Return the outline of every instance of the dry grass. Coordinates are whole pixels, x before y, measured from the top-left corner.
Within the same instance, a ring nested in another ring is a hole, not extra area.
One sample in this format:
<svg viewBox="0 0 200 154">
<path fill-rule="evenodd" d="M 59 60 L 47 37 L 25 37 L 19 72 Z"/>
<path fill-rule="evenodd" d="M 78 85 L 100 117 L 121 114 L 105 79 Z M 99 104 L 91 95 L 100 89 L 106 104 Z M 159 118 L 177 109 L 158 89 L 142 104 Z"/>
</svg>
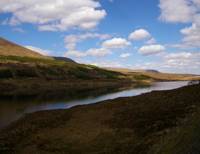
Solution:
<svg viewBox="0 0 200 154">
<path fill-rule="evenodd" d="M 47 58 L 47 57 L 40 54 L 36 52 L 35 52 L 23 47 L 8 41 L 2 38 L 0 38 L 0 55 L 3 56 L 18 56 L 27 57 L 42 58 Z"/>
</svg>

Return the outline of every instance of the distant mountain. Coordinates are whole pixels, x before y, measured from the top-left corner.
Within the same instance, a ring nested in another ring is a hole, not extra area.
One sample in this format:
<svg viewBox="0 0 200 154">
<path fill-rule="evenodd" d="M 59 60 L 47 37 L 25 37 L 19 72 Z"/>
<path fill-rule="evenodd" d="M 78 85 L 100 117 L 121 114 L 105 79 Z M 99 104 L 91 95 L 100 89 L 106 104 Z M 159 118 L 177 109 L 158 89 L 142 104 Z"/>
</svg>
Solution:
<svg viewBox="0 0 200 154">
<path fill-rule="evenodd" d="M 155 73 L 161 73 L 159 71 L 155 70 L 145 70 L 143 71 Z"/>
<path fill-rule="evenodd" d="M 47 57 L 43 55 L 29 49 L 23 47 L 11 42 L 0 37 L 0 56 L 13 56 L 26 57 L 41 58 L 47 58 Z"/>
<path fill-rule="evenodd" d="M 75 61 L 69 58 L 63 57 L 52 57 L 56 60 L 59 60 L 67 62 L 71 62 L 76 63 Z"/>
</svg>

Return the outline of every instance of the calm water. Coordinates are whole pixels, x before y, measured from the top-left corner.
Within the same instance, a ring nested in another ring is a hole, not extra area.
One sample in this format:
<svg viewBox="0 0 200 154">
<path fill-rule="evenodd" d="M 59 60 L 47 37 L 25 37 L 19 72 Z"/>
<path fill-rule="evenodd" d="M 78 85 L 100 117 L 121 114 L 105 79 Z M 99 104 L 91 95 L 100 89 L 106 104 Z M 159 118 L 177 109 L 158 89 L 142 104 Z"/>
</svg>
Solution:
<svg viewBox="0 0 200 154">
<path fill-rule="evenodd" d="M 66 101 L 64 102 L 36 102 L 0 102 L 0 128 L 3 128 L 12 122 L 18 119 L 24 115 L 24 114 L 39 111 L 46 110 L 63 109 L 67 109 L 78 105 L 82 105 L 95 103 L 106 100 L 113 99 L 121 97 L 125 97 L 136 96 L 145 93 L 157 90 L 169 90 L 179 88 L 184 86 L 188 84 L 188 82 L 183 81 L 185 82 L 159 82 L 153 83 L 155 84 L 150 87 L 136 88 L 127 90 L 123 90 L 119 92 L 110 93 L 98 96 L 89 96 L 85 98 L 79 99 L 81 98 Z"/>
</svg>

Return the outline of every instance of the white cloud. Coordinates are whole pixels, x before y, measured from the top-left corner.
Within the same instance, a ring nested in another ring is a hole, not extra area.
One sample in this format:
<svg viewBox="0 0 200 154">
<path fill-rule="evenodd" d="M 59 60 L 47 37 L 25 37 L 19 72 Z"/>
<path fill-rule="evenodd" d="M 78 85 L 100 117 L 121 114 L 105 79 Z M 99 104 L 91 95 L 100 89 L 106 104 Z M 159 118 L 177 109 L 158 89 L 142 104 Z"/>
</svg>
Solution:
<svg viewBox="0 0 200 154">
<path fill-rule="evenodd" d="M 79 58 L 84 57 L 87 55 L 85 53 L 80 51 L 74 50 L 71 50 L 67 51 L 64 55 L 64 57 L 74 57 Z"/>
<path fill-rule="evenodd" d="M 151 39 L 147 40 L 146 44 L 150 44 L 148 45 L 152 44 L 155 44 L 156 42 L 157 41 L 153 38 L 149 38 Z"/>
<path fill-rule="evenodd" d="M 51 52 L 50 50 L 45 50 L 37 47 L 31 46 L 25 46 L 25 48 L 29 49 L 36 52 L 40 53 L 40 54 L 48 56 Z"/>
<path fill-rule="evenodd" d="M 191 57 L 192 56 L 194 55 L 190 52 L 180 52 L 178 53 L 171 53 L 166 55 L 165 58 L 168 60 L 173 60 L 171 59 L 175 60 L 173 59 L 180 60 L 187 59 Z"/>
<path fill-rule="evenodd" d="M 187 27 L 181 30 L 181 32 L 184 36 L 182 40 L 184 46 L 189 47 L 200 47 L 200 25 L 193 24 L 191 27 Z"/>
<path fill-rule="evenodd" d="M 97 57 L 103 57 L 108 55 L 112 53 L 110 50 L 103 48 L 92 48 L 86 51 L 82 51 L 72 50 L 67 51 L 64 56 L 67 57 L 74 57 L 79 58 L 88 56 Z"/>
<path fill-rule="evenodd" d="M 122 68 L 124 65 L 116 61 L 95 61 L 97 62 L 93 62 L 92 65 L 98 66 L 101 67 L 107 67 L 118 68 Z M 92 63 L 88 63 L 90 64 Z"/>
<path fill-rule="evenodd" d="M 103 57 L 107 55 L 111 54 L 111 51 L 107 49 L 103 48 L 94 48 L 90 49 L 86 51 L 86 55 L 90 56 L 99 57 Z"/>
<path fill-rule="evenodd" d="M 194 5 L 194 1 L 192 0 L 160 0 L 160 4 L 159 6 L 161 10 L 161 12 L 160 19 L 167 22 L 180 22 L 184 23 L 191 22 L 192 20 L 192 18 L 195 13 L 196 9 Z"/>
<path fill-rule="evenodd" d="M 106 16 L 106 11 L 102 9 L 99 1 L 87 0 L 75 0 L 77 1 L 71 0 L 0 0 L 0 13 L 11 13 L 12 15 L 9 21 L 10 24 L 15 25 L 22 23 L 26 23 L 37 24 L 40 30 L 45 31 L 45 30 L 50 31 L 56 31 L 60 30 L 62 31 L 67 30 L 72 28 L 89 29 L 96 27 L 101 20 Z"/>
<path fill-rule="evenodd" d="M 127 58 L 131 56 L 131 54 L 129 53 L 123 53 L 119 56 L 122 58 Z"/>
<path fill-rule="evenodd" d="M 200 53 L 196 52 L 180 52 L 176 53 L 173 53 L 169 54 L 164 57 L 164 65 L 166 65 L 162 67 L 170 68 L 187 70 L 194 71 L 192 70 L 197 69 L 199 71 L 200 65 Z M 197 72 L 195 73 L 200 73 L 200 72 Z"/>
<path fill-rule="evenodd" d="M 110 38 L 111 36 L 107 34 L 91 33 L 85 33 L 87 34 L 74 35 L 70 35 L 66 36 L 64 41 L 66 45 L 65 45 L 68 50 L 74 50 L 76 47 L 77 43 L 78 43 L 85 40 L 89 39 L 98 38 L 102 40 Z"/>
<path fill-rule="evenodd" d="M 131 43 L 125 39 L 123 38 L 112 38 L 114 39 L 107 40 L 102 43 L 102 46 L 105 48 L 115 49 L 124 48 L 130 45 L 131 45 Z"/>
<path fill-rule="evenodd" d="M 160 4 L 161 12 L 160 19 L 167 22 L 178 23 L 189 23 L 193 24 L 189 27 L 186 27 L 180 30 L 180 31 L 183 36 L 183 37 L 180 43 L 175 45 L 174 46 L 174 47 L 183 48 L 193 48 L 200 47 L 200 4 L 200 0 L 175 0 L 177 1 L 171 0 L 160 0 Z"/>
<path fill-rule="evenodd" d="M 164 51 L 165 51 L 165 47 L 161 45 L 157 44 L 158 45 L 146 45 L 142 47 L 138 50 L 140 54 L 145 55 L 151 55 L 160 53 Z"/>
<path fill-rule="evenodd" d="M 151 37 L 151 35 L 147 30 L 143 29 L 139 29 L 137 30 L 136 30 L 129 35 L 129 39 L 134 41 L 134 40 L 138 41 L 139 40 L 143 40 Z"/>
</svg>

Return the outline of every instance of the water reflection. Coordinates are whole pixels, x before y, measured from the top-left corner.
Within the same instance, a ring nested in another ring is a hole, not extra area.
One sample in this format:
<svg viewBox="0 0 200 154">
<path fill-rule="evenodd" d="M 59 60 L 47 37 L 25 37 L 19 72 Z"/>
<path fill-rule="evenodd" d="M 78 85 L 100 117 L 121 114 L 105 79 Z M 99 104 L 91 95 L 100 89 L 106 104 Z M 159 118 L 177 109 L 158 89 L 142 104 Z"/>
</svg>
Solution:
<svg viewBox="0 0 200 154">
<path fill-rule="evenodd" d="M 126 90 L 122 89 L 120 91 L 115 89 L 115 92 L 109 93 L 114 90 L 112 89 L 106 89 L 96 90 L 81 92 L 80 91 L 76 93 L 76 92 L 70 95 L 68 94 L 65 100 L 61 101 L 55 101 L 54 99 L 51 101 L 41 101 L 33 100 L 21 101 L 17 100 L 13 101 L 6 101 L 0 102 L 0 128 L 7 126 L 7 125 L 23 116 L 24 114 L 39 111 L 46 110 L 63 109 L 67 109 L 73 107 L 73 106 L 82 105 L 95 103 L 106 100 L 113 99 L 121 97 L 127 97 L 139 95 L 143 93 L 145 93 L 156 90 L 168 90 L 178 88 L 184 86 L 188 84 L 188 82 L 158 82 L 156 83 L 150 87 L 135 88 Z"/>
</svg>

